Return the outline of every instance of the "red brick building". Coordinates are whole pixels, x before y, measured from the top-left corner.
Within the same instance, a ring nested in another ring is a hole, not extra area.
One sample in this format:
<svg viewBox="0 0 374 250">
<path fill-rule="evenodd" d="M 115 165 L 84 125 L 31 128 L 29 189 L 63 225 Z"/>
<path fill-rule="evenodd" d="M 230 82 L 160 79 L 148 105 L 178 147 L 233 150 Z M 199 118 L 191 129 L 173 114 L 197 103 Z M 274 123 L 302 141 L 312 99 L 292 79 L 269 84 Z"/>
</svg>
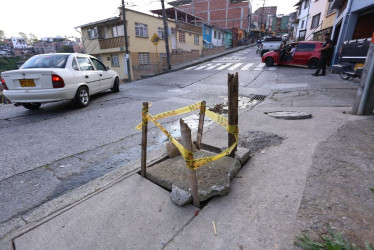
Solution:
<svg viewBox="0 0 374 250">
<path fill-rule="evenodd" d="M 203 19 L 205 23 L 214 26 L 224 29 L 230 29 L 234 28 L 241 29 L 247 29 L 249 26 L 252 10 L 251 0 L 183 0 L 179 0 L 172 2 L 168 3 L 184 11 L 197 16 Z"/>
<path fill-rule="evenodd" d="M 261 7 L 256 10 L 253 15 L 253 24 L 258 27 L 260 28 L 262 24 L 263 31 L 270 27 L 266 27 L 266 26 L 268 20 L 268 16 L 276 16 L 277 8 L 276 6 L 264 6 L 266 7 Z"/>
</svg>

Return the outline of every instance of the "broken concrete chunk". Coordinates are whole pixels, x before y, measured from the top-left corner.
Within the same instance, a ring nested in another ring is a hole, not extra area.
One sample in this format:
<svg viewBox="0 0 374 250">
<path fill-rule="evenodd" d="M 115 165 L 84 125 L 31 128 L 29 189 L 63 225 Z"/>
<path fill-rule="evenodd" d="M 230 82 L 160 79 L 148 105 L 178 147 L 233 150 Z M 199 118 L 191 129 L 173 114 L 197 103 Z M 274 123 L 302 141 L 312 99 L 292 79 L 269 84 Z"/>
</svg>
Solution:
<svg viewBox="0 0 374 250">
<path fill-rule="evenodd" d="M 224 157 L 216 161 L 211 162 L 197 169 L 198 193 L 200 202 L 217 195 L 226 195 L 230 190 L 230 181 L 237 173 L 241 167 L 240 161 L 237 159 L 228 157 Z M 169 190 L 172 190 L 173 184 L 184 190 L 189 190 L 190 186 L 188 174 L 188 171 L 185 160 L 180 156 L 179 157 L 168 159 L 160 163 L 154 165 L 147 170 L 147 175 L 148 179 Z M 194 154 L 194 158 L 201 158 L 216 155 L 206 151 L 200 150 Z"/>
<path fill-rule="evenodd" d="M 290 111 L 277 111 L 275 112 L 266 112 L 264 113 L 276 119 L 293 120 L 308 119 L 312 118 L 312 115 L 308 113 L 304 112 Z"/>
<path fill-rule="evenodd" d="M 192 196 L 190 192 L 182 189 L 175 185 L 172 185 L 171 199 L 175 204 L 179 206 L 183 206 L 190 203 L 192 200 Z"/>
<path fill-rule="evenodd" d="M 180 154 L 180 153 L 177 147 L 170 141 L 169 140 L 166 144 L 166 147 L 167 153 L 169 157 L 169 158 L 173 158 L 181 155 Z M 192 151 L 194 152 L 198 151 L 197 150 L 193 143 L 192 146 Z M 176 138 L 176 139 L 180 144 L 181 142 L 181 138 Z"/>
</svg>

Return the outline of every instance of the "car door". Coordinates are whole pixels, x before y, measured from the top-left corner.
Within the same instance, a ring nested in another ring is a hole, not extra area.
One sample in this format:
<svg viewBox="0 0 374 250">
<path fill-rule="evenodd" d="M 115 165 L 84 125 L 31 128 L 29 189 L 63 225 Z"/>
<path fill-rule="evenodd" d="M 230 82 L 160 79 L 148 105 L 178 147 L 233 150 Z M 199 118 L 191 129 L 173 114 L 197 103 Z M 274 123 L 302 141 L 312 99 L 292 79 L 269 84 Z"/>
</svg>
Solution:
<svg viewBox="0 0 374 250">
<path fill-rule="evenodd" d="M 315 43 L 299 43 L 298 47 L 293 57 L 293 64 L 303 65 L 307 65 L 308 59 L 312 56 L 315 49 L 316 45 Z"/>
<path fill-rule="evenodd" d="M 112 87 L 113 83 L 112 75 L 108 72 L 105 66 L 97 59 L 96 58 L 90 57 L 91 60 L 96 70 L 99 74 L 100 78 L 100 90 L 103 90 L 108 89 Z"/>
<path fill-rule="evenodd" d="M 84 56 L 77 56 L 76 58 L 81 71 L 84 78 L 85 82 L 89 88 L 90 95 L 96 93 L 100 91 L 100 77 L 99 72 L 95 71 L 95 69 L 91 61 L 90 61 L 88 57 Z"/>
</svg>

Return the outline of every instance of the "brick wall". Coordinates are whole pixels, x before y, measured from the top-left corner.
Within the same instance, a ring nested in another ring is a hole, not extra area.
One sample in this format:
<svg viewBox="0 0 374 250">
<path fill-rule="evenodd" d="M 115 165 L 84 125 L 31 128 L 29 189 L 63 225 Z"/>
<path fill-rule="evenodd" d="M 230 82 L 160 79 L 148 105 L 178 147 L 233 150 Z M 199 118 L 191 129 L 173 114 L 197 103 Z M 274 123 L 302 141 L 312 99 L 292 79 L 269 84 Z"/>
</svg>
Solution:
<svg viewBox="0 0 374 250">
<path fill-rule="evenodd" d="M 225 47 L 223 46 L 219 47 L 216 47 L 212 49 L 208 49 L 204 48 L 202 52 L 202 56 L 208 56 L 218 53 L 223 52 L 225 49 Z"/>
</svg>

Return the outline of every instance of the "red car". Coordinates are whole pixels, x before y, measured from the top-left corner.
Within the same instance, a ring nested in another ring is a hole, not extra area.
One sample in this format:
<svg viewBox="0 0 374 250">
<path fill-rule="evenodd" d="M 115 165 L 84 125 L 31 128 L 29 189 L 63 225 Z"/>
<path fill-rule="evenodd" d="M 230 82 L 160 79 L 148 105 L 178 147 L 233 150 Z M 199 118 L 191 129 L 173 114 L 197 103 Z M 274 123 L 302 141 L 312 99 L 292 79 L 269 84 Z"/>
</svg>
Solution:
<svg viewBox="0 0 374 250">
<path fill-rule="evenodd" d="M 266 53 L 262 56 L 262 62 L 264 62 L 268 68 L 275 64 L 282 65 L 296 65 L 307 66 L 310 68 L 316 68 L 318 64 L 320 56 L 320 52 L 318 51 L 322 46 L 323 42 L 309 41 L 304 41 L 298 42 L 288 44 L 282 48 L 277 50 Z"/>
</svg>

